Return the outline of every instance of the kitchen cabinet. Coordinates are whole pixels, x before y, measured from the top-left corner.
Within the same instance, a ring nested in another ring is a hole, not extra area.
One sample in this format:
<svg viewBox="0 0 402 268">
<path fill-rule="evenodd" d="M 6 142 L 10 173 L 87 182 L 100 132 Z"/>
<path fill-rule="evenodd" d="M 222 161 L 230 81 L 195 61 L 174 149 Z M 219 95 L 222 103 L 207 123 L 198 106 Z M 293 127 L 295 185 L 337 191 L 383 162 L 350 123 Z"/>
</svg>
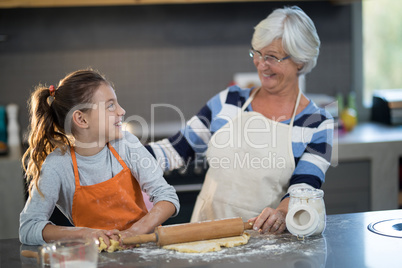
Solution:
<svg viewBox="0 0 402 268">
<path fill-rule="evenodd" d="M 324 198 L 326 206 L 326 210 L 327 214 L 334 214 L 370 211 L 370 179 L 371 175 L 370 168 L 371 162 L 368 160 L 357 160 L 355 161 L 349 161 L 342 162 L 336 167 L 330 167 L 326 174 L 326 180 L 322 187 L 325 193 Z"/>
<path fill-rule="evenodd" d="M 339 135 L 337 141 L 334 145 L 333 160 L 335 166 L 338 160 L 339 165 L 334 167 L 334 171 L 329 170 L 329 177 L 327 177 L 327 182 L 334 181 L 334 183 L 350 178 L 344 188 L 344 193 L 348 192 L 351 194 L 356 193 L 355 200 L 359 199 L 359 193 L 363 190 L 367 192 L 369 196 L 368 204 L 370 210 L 379 210 L 394 209 L 398 208 L 399 182 L 399 165 L 402 154 L 402 126 L 390 126 L 377 123 L 361 123 L 354 129 L 350 133 Z M 330 177 L 337 168 L 342 169 L 344 165 L 349 166 L 348 174 L 339 174 L 333 178 Z M 366 183 L 364 180 L 368 180 L 368 188 Z M 355 185 L 355 181 L 361 182 Z M 334 185 L 327 185 L 333 187 L 337 187 Z"/>
<path fill-rule="evenodd" d="M 92 6 L 105 6 L 130 5 L 155 4 L 184 4 L 207 3 L 211 3 L 238 2 L 249 2 L 246 0 L 0 0 L 0 8 L 33 8 L 56 7 L 69 7 Z M 361 1 L 362 0 L 321 0 L 330 2 L 334 4 L 346 4 L 354 2 Z M 276 1 L 274 0 L 253 0 L 253 2 L 260 1 Z M 284 2 L 289 1 L 293 1 L 291 0 L 284 0 Z M 304 0 L 307 1 L 314 1 L 312 0 Z"/>
</svg>

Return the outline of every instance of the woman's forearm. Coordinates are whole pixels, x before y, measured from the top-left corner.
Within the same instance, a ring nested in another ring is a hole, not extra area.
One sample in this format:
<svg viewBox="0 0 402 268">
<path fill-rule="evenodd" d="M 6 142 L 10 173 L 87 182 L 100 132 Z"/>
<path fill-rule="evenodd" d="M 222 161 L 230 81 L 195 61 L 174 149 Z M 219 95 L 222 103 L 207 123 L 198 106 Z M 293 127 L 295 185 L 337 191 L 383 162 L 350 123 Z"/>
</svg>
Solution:
<svg viewBox="0 0 402 268">
<path fill-rule="evenodd" d="M 285 215 L 287 214 L 288 210 L 289 203 L 290 199 L 289 197 L 285 198 L 280 202 L 280 203 L 277 208 L 277 210 L 279 210 L 285 213 Z"/>
</svg>

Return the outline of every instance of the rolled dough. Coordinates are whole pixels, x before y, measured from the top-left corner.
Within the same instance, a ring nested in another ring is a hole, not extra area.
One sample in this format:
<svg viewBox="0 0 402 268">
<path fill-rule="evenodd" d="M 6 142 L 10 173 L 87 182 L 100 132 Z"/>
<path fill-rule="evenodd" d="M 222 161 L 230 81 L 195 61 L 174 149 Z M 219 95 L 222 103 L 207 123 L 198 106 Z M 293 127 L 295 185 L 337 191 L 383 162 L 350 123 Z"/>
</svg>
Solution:
<svg viewBox="0 0 402 268">
<path fill-rule="evenodd" d="M 214 251 L 220 251 L 224 247 L 232 247 L 247 244 L 251 235 L 245 233 L 241 236 L 231 237 L 225 238 L 208 240 L 200 241 L 185 243 L 175 244 L 163 246 L 164 249 L 175 250 L 179 252 L 186 253 L 202 253 Z"/>
<path fill-rule="evenodd" d="M 98 250 L 99 252 L 106 251 L 110 253 L 115 251 L 118 250 L 122 250 L 123 248 L 119 245 L 119 241 L 117 241 L 112 239 L 110 240 L 111 246 L 110 244 L 109 249 L 101 236 L 100 238 L 99 236 L 99 245 Z"/>
</svg>

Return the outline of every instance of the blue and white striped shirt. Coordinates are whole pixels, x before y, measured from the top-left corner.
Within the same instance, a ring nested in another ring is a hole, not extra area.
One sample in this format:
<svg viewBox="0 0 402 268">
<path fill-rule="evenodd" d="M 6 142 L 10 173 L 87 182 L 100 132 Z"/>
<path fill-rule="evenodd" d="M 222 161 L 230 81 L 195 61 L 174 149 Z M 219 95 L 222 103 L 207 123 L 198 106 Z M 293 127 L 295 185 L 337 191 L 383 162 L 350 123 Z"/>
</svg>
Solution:
<svg viewBox="0 0 402 268">
<path fill-rule="evenodd" d="M 148 144 L 146 147 L 158 161 L 164 170 L 172 170 L 180 167 L 206 152 L 210 138 L 213 134 L 228 122 L 227 118 L 234 118 L 249 97 L 251 89 L 242 89 L 237 86 L 232 86 L 212 97 L 200 111 L 187 122 L 185 127 L 176 134 L 170 138 Z M 289 187 L 298 184 L 306 184 L 316 188 L 320 188 L 325 179 L 325 174 L 330 164 L 332 150 L 333 134 L 333 119 L 331 115 L 323 109 L 318 107 L 312 100 L 307 107 L 300 113 L 295 116 L 292 132 L 292 146 L 296 167 L 292 176 L 289 181 Z M 251 103 L 245 110 L 245 112 L 252 111 Z M 281 122 L 285 124 L 290 124 L 290 119 Z"/>
</svg>

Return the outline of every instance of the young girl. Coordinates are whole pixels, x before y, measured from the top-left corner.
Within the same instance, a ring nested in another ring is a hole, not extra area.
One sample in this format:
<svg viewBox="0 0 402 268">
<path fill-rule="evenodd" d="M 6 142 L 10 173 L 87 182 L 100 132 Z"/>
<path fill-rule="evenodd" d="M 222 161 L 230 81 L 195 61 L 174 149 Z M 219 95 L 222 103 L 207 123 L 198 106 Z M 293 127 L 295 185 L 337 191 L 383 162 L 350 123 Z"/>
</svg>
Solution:
<svg viewBox="0 0 402 268">
<path fill-rule="evenodd" d="M 138 139 L 130 133 L 121 131 L 122 122 L 125 111 L 118 103 L 114 90 L 109 82 L 97 72 L 92 70 L 81 70 L 70 74 L 60 81 L 58 87 L 37 87 L 30 98 L 31 126 L 29 137 L 29 147 L 23 157 L 23 163 L 27 163 L 26 172 L 29 183 L 29 198 L 20 216 L 20 240 L 23 244 L 38 245 L 58 239 L 82 237 L 102 237 L 109 247 L 111 239 L 117 239 L 140 234 L 149 233 L 173 215 L 177 215 L 179 208 L 179 202 L 174 188 L 166 183 L 161 170 L 152 156 L 140 143 Z M 49 219 L 56 205 L 75 227 L 55 226 Z M 141 190 L 148 194 L 154 206 L 148 213 Z"/>
</svg>

